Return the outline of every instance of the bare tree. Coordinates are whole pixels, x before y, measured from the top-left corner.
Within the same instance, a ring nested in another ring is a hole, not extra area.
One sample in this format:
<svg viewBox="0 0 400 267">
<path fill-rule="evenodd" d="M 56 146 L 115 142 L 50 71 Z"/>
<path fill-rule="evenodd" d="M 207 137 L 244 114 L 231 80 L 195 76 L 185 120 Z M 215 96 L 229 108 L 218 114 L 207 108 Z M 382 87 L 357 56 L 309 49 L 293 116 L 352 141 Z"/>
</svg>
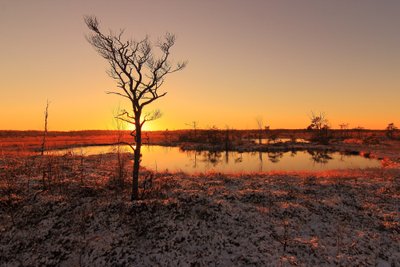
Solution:
<svg viewBox="0 0 400 267">
<path fill-rule="evenodd" d="M 230 150 L 232 142 L 232 135 L 231 137 L 232 133 L 232 129 L 230 129 L 228 125 L 226 125 L 224 141 L 225 147 L 225 151 L 228 152 Z M 225 155 L 228 156 L 228 154 Z M 228 160 L 227 161 L 228 163 Z"/>
<path fill-rule="evenodd" d="M 186 66 L 186 62 L 182 62 L 172 65 L 169 59 L 171 49 L 175 43 L 175 35 L 168 33 L 155 44 L 151 43 L 148 37 L 138 41 L 127 39 L 123 39 L 124 29 L 116 33 L 111 32 L 107 34 L 103 33 L 99 27 L 99 22 L 95 16 L 86 16 L 84 19 L 86 24 L 91 31 L 91 35 L 87 36 L 87 40 L 110 65 L 108 73 L 110 77 L 117 81 L 118 90 L 106 92 L 109 94 L 114 94 L 127 99 L 131 105 L 131 111 L 125 110 L 116 116 L 120 119 L 134 125 L 136 129 L 132 132 L 135 142 L 134 153 L 132 193 L 131 199 L 134 200 L 138 199 L 139 193 L 139 172 L 141 157 L 142 133 L 142 126 L 147 122 L 159 118 L 162 114 L 158 111 L 143 114 L 143 109 L 156 100 L 166 95 L 167 92 L 160 92 L 160 88 L 164 82 L 167 75 L 181 70 Z M 157 47 L 160 55 L 157 57 L 154 52 Z"/>
<path fill-rule="evenodd" d="M 311 130 L 321 130 L 325 128 L 329 128 L 329 123 L 324 113 L 320 113 L 319 115 L 312 112 L 312 113 L 310 117 L 311 123 L 307 128 Z"/>
<path fill-rule="evenodd" d="M 46 139 L 48 132 L 48 112 L 49 104 L 50 104 L 48 100 L 47 99 L 46 106 L 44 116 L 44 130 L 42 139 L 41 150 L 41 156 L 43 156 L 45 151 L 46 143 Z"/>
<path fill-rule="evenodd" d="M 343 123 L 339 124 L 339 125 L 341 132 L 341 137 L 344 138 L 348 136 L 347 132 L 348 134 L 349 124 L 347 123 Z"/>
<path fill-rule="evenodd" d="M 256 121 L 258 129 L 258 140 L 259 144 L 262 144 L 262 140 L 264 129 L 267 133 L 267 130 L 269 130 L 269 126 L 264 126 L 263 118 L 261 116 L 257 116 L 256 119 Z"/>
<path fill-rule="evenodd" d="M 386 134 L 389 139 L 394 139 L 395 132 L 399 129 L 395 126 L 395 124 L 393 123 L 389 123 L 387 127 L 386 128 Z"/>
<path fill-rule="evenodd" d="M 339 124 L 340 129 L 343 130 L 348 130 L 349 126 L 349 124 L 347 123 L 343 123 Z"/>
<path fill-rule="evenodd" d="M 197 136 L 198 122 L 197 121 L 193 121 L 190 123 L 186 123 L 187 126 L 191 126 L 193 130 L 193 141 L 197 142 L 198 140 L 197 141 Z"/>
<path fill-rule="evenodd" d="M 324 113 L 321 113 L 318 115 L 313 112 L 312 113 L 310 117 L 311 123 L 307 128 L 307 130 L 310 130 L 315 132 L 313 139 L 321 143 L 323 143 L 327 144 L 329 141 L 329 133 L 328 131 L 330 127 L 329 126 L 329 122 Z"/>
</svg>

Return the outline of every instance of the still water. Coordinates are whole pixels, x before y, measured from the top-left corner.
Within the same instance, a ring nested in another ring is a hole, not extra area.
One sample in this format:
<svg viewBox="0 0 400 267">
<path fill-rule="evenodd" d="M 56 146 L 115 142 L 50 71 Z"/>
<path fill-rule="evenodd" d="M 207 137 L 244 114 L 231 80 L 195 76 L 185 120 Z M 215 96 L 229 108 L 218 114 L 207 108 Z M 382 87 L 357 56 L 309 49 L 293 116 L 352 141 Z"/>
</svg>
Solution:
<svg viewBox="0 0 400 267">
<path fill-rule="evenodd" d="M 299 151 L 295 153 L 289 152 L 214 152 L 204 151 L 200 152 L 192 151 L 183 151 L 176 147 L 150 146 L 142 146 L 142 166 L 151 169 L 159 171 L 181 171 L 189 173 L 193 173 L 213 171 L 225 173 L 246 172 L 251 172 L 279 170 L 288 171 L 314 171 L 338 169 L 365 168 L 381 167 L 380 161 L 366 158 L 356 155 L 344 155 L 337 152 L 330 153 Z M 115 152 L 116 146 L 91 146 L 69 149 L 58 150 L 54 153 L 60 154 L 71 153 L 79 155 L 91 155 Z M 129 152 L 132 150 L 128 147 L 124 145 L 123 150 Z"/>
</svg>

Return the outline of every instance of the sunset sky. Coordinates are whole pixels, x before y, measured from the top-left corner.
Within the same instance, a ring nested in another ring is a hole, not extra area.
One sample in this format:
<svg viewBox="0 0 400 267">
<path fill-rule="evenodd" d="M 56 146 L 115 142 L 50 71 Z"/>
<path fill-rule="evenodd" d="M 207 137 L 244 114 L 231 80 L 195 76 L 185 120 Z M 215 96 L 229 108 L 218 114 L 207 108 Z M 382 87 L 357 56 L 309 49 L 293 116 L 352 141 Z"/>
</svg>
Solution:
<svg viewBox="0 0 400 267">
<path fill-rule="evenodd" d="M 163 117 L 149 124 L 146 129 L 156 130 L 190 128 L 187 124 L 196 120 L 201 128 L 215 126 L 247 129 L 256 127 L 256 117 L 262 117 L 271 128 L 306 128 L 311 112 L 324 112 L 335 129 L 342 122 L 349 123 L 350 128 L 361 126 L 367 128 L 383 129 L 390 121 L 400 126 L 400 0 L 348 0 L 344 1 L 298 0 L 246 0 L 193 1 L 187 0 L 106 1 L 92 0 L 0 0 L 0 129 L 42 129 L 46 100 L 50 100 L 49 130 L 114 129 L 113 114 L 119 107 L 128 106 L 124 99 L 104 93 L 115 88 L 115 82 L 106 74 L 107 64 L 86 41 L 85 35 L 89 33 L 83 20 L 83 15 L 96 15 L 101 21 L 101 26 L 104 30 L 125 28 L 125 36 L 139 39 L 148 34 L 153 41 L 168 31 L 177 34 L 177 41 L 172 51 L 172 59 L 190 61 L 185 71 L 169 75 L 164 86 L 167 96 L 154 103 L 150 108 L 162 110 Z"/>
</svg>

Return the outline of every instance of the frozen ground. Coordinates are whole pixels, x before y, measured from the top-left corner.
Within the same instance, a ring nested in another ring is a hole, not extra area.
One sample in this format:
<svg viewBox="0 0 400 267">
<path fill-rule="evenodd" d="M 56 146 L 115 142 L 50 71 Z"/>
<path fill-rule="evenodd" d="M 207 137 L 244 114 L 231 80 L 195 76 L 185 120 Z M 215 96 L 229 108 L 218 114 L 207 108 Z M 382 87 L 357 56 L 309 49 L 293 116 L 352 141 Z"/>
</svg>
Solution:
<svg viewBox="0 0 400 267">
<path fill-rule="evenodd" d="M 400 170 L 393 168 L 313 173 L 262 173 L 235 175 L 212 174 L 189 176 L 182 173 L 171 174 L 165 173 L 155 175 L 150 189 L 145 192 L 146 199 L 133 204 L 128 201 L 128 188 L 116 191 L 109 179 L 115 175 L 115 166 L 110 156 L 90 157 L 82 161 L 78 158 L 54 160 L 52 181 L 48 176 L 48 190 L 41 191 L 41 175 L 27 163 L 21 167 L 26 169 L 10 171 L 10 167 L 3 167 L 0 222 L 0 266 L 338 266 L 400 266 Z M 10 184 L 6 174 L 19 182 Z"/>
</svg>

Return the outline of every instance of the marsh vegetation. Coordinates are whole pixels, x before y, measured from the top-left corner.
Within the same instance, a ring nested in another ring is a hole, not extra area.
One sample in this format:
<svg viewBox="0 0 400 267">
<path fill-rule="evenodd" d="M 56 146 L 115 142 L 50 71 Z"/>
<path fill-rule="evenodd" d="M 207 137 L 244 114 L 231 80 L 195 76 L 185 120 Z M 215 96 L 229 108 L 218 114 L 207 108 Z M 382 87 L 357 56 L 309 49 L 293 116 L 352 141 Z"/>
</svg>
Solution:
<svg viewBox="0 0 400 267">
<path fill-rule="evenodd" d="M 132 265 L 187 264 L 202 266 L 211 264 L 264 266 L 268 264 L 277 265 L 398 265 L 400 221 L 398 210 L 400 183 L 398 140 L 388 140 L 384 133 L 376 132 L 362 139 L 352 136 L 322 146 L 331 151 L 348 150 L 357 155 L 362 154 L 379 162 L 379 166 L 365 169 L 356 168 L 324 171 L 290 170 L 291 162 L 286 170 L 272 171 L 265 169 L 248 172 L 229 167 L 227 172 L 203 171 L 194 174 L 172 170 L 170 161 L 164 167 L 159 160 L 156 168 L 147 168 L 145 160 L 139 178 L 139 200 L 133 203 L 130 199 L 132 156 L 115 143 L 110 153 L 90 153 L 80 148 L 69 148 L 57 154 L 46 153 L 40 157 L 41 138 L 29 133 L 6 137 L 0 159 L 0 210 L 0 261 L 9 266 L 38 265 L 46 266 L 61 265 Z M 181 135 L 190 135 L 190 132 L 168 133 L 149 133 L 149 142 L 168 145 L 157 149 L 190 155 L 189 159 L 198 154 L 197 164 L 223 164 L 227 152 L 234 162 L 239 154 L 259 167 L 261 154 L 264 163 L 274 167 L 274 161 L 284 161 L 290 152 L 282 152 L 290 146 L 321 148 L 320 144 L 311 142 L 275 142 L 257 144 L 251 132 L 238 132 L 241 139 L 231 143 L 230 151 L 219 150 L 221 144 L 186 140 L 180 144 Z M 48 145 L 54 148 L 80 146 L 90 139 L 110 142 L 117 133 L 90 133 L 90 138 L 78 138 L 80 134 L 54 133 L 48 132 Z M 317 161 L 319 166 L 324 166 L 338 154 L 304 150 L 296 153 L 306 155 L 309 162 Z M 30 149 L 12 151 L 13 146 L 31 139 Z M 363 143 L 373 135 L 380 140 L 378 144 Z M 163 158 L 159 153 L 152 157 L 151 152 L 142 159 L 153 160 Z M 170 147 L 172 143 L 182 147 L 191 147 L 196 149 L 184 152 L 177 147 Z M 199 147 L 212 147 L 213 151 L 203 151 Z M 197 129 L 196 135 L 208 134 Z M 302 133 L 298 138 L 308 138 Z M 238 152 L 239 149 L 254 152 Z M 165 158 L 172 159 L 168 153 Z"/>
</svg>

